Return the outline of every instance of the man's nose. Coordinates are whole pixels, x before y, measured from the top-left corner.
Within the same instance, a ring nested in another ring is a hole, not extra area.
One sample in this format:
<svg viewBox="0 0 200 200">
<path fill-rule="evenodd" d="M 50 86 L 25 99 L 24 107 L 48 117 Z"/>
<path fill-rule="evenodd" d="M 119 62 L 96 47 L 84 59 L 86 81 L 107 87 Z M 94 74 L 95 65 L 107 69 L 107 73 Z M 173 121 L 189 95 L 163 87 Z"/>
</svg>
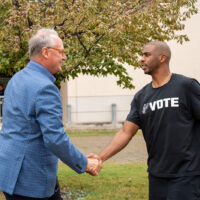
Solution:
<svg viewBox="0 0 200 200">
<path fill-rule="evenodd" d="M 144 62 L 144 56 L 141 56 L 140 61 L 143 62 Z"/>
<path fill-rule="evenodd" d="M 67 58 L 65 54 L 62 55 L 62 59 L 64 62 Z"/>
</svg>

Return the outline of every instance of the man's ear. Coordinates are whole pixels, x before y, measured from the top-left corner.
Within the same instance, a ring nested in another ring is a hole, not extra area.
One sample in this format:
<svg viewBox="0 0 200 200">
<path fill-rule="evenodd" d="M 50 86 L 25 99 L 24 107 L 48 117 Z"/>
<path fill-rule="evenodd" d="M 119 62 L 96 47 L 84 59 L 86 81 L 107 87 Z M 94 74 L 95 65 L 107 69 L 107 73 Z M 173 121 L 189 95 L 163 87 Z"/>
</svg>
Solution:
<svg viewBox="0 0 200 200">
<path fill-rule="evenodd" d="M 168 57 L 164 55 L 160 55 L 159 58 L 161 63 L 162 63 L 166 62 L 167 58 Z"/>
<path fill-rule="evenodd" d="M 49 51 L 48 53 L 48 48 L 47 47 L 43 47 L 41 51 L 41 55 L 45 58 L 47 59 L 48 57 Z"/>
</svg>

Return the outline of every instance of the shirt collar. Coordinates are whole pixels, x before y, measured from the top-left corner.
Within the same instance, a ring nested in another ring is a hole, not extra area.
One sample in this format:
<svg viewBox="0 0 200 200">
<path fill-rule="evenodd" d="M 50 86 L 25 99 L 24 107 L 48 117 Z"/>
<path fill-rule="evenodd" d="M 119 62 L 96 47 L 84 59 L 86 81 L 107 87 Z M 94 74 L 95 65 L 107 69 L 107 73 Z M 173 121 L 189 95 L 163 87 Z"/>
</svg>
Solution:
<svg viewBox="0 0 200 200">
<path fill-rule="evenodd" d="M 29 66 L 33 67 L 31 66 L 35 67 L 47 75 L 52 81 L 53 82 L 57 81 L 56 80 L 56 78 L 42 65 L 32 60 L 28 63 L 28 67 Z"/>
</svg>

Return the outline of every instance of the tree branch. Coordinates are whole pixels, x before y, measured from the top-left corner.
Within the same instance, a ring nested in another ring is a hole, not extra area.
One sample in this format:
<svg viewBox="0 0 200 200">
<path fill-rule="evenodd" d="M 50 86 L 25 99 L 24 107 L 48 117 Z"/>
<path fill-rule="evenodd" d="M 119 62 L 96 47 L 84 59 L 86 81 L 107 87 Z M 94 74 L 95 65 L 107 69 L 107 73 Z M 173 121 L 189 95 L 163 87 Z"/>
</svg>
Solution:
<svg viewBox="0 0 200 200">
<path fill-rule="evenodd" d="M 76 36 L 78 34 L 80 35 L 86 32 L 82 31 L 78 31 L 76 32 L 71 34 L 71 36 Z"/>
<path fill-rule="evenodd" d="M 46 7 L 47 8 L 45 8 L 40 12 L 43 13 L 41 12 L 46 12 L 47 10 L 49 8 L 58 0 L 53 0 L 47 4 Z M 46 16 L 46 13 L 45 14 L 44 16 Z"/>
<path fill-rule="evenodd" d="M 18 27 L 18 30 L 19 42 L 20 47 L 24 52 L 25 50 L 22 44 L 22 39 L 21 35 L 22 37 L 20 27 Z"/>
<path fill-rule="evenodd" d="M 77 30 L 83 22 L 85 18 L 84 16 L 81 21 L 77 24 L 76 30 L 74 34 L 75 34 L 75 37 L 76 35 L 80 44 L 83 48 L 85 51 L 85 57 L 88 57 L 86 56 L 88 53 L 88 51 L 86 47 L 81 39 L 80 35 L 79 37 L 80 34 L 77 34 Z"/>
<path fill-rule="evenodd" d="M 146 0 L 145 4 L 141 6 L 141 7 L 137 9 L 130 13 L 132 14 L 137 12 L 142 9 L 146 7 L 150 4 L 151 4 L 152 0 Z"/>
<path fill-rule="evenodd" d="M 29 29 L 32 27 L 33 23 L 30 18 L 29 15 L 27 18 Z"/>
<path fill-rule="evenodd" d="M 73 70 L 77 68 L 78 68 L 81 63 L 80 61 L 78 64 L 77 64 L 73 67 L 67 70 L 66 69 L 67 73 L 69 73 Z"/>
<path fill-rule="evenodd" d="M 91 46 L 86 52 L 85 59 L 88 55 L 89 57 L 89 54 L 93 47 L 105 36 L 105 33 L 103 33 Z"/>
<path fill-rule="evenodd" d="M 68 4 L 67 6 L 68 1 L 64 0 L 63 0 L 65 4 L 65 9 L 66 7 L 69 13 L 70 11 Z"/>
<path fill-rule="evenodd" d="M 72 3 L 73 6 L 75 2 L 75 0 L 73 0 Z"/>
<path fill-rule="evenodd" d="M 86 53 L 86 55 L 88 51 L 86 47 L 83 43 L 79 35 L 80 34 L 76 34 L 77 37 L 80 44 L 84 49 Z"/>
<path fill-rule="evenodd" d="M 141 6 L 139 8 L 135 9 L 133 5 L 133 8 L 127 11 L 129 11 L 128 13 L 129 14 L 133 14 L 146 7 L 153 1 L 151 0 L 139 0 L 139 3 L 141 3 Z M 123 11 L 126 9 L 124 8 L 120 14 L 121 15 L 123 15 Z M 124 3 L 126 4 L 129 0 L 126 0 Z M 132 9 L 134 11 L 130 12 Z"/>
<path fill-rule="evenodd" d="M 21 6 L 18 1 L 19 0 L 12 0 L 13 4 L 18 8 L 22 7 Z"/>
<path fill-rule="evenodd" d="M 64 21 L 59 24 L 55 24 L 54 29 L 56 29 L 58 25 L 59 26 L 63 26 L 67 20 L 69 18 L 66 18 L 63 20 Z"/>
</svg>

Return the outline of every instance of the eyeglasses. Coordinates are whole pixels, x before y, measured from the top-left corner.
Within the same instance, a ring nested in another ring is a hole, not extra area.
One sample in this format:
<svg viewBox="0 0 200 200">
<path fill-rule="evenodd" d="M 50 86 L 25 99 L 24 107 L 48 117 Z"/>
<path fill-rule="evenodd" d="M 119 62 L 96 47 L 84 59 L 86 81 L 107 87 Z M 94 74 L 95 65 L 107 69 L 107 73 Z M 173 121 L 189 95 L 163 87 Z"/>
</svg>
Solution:
<svg viewBox="0 0 200 200">
<path fill-rule="evenodd" d="M 64 49 L 60 49 L 52 47 L 48 47 L 46 48 L 50 48 L 59 52 L 59 54 L 60 52 L 62 56 L 63 55 L 64 57 L 65 53 L 65 50 Z"/>
</svg>

